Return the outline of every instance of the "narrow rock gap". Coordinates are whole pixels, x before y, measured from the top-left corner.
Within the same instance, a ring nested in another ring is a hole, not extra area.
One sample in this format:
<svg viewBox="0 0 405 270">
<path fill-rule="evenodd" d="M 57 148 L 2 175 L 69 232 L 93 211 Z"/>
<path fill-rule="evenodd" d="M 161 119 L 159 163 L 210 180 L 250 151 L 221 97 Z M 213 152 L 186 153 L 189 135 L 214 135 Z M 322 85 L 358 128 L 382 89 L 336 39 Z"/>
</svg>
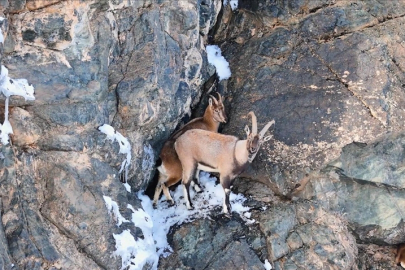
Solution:
<svg viewBox="0 0 405 270">
<path fill-rule="evenodd" d="M 116 112 L 113 117 L 112 122 L 113 123 L 114 123 L 116 118 L 119 113 L 119 107 L 120 103 L 119 100 L 118 88 L 121 83 L 126 77 L 126 75 L 128 71 L 129 64 L 131 61 L 133 56 L 134 50 L 131 50 L 131 53 L 129 57 L 127 63 L 126 61 L 125 67 L 123 67 L 124 65 L 122 65 L 120 69 L 122 76 L 123 77 L 119 80 L 114 89 L 115 94 L 116 98 Z M 123 45 L 124 47 L 125 43 L 121 43 L 118 39 L 117 44 L 120 49 L 120 53 L 118 57 L 118 59 L 122 60 L 124 56 L 124 50 Z M 132 32 L 135 27 L 135 21 L 131 26 L 126 32 Z M 118 37 L 120 33 L 118 31 Z"/>
<path fill-rule="evenodd" d="M 332 1 L 333 2 L 323 4 L 323 5 L 313 8 L 308 10 L 309 14 L 313 14 L 325 8 L 332 7 L 336 5 L 336 2 Z M 309 1 L 313 1 L 311 0 L 306 0 Z M 307 1 L 306 6 L 308 3 Z"/>
<path fill-rule="evenodd" d="M 205 105 L 204 101 L 206 101 L 205 96 L 215 89 L 217 89 L 218 77 L 215 72 L 202 86 L 200 99 L 198 101 L 191 109 L 190 116 L 186 115 L 180 119 L 175 129 L 171 133 L 170 135 L 174 133 L 181 128 L 184 124 L 197 117 L 201 117 L 205 110 L 204 104 Z M 149 182 L 148 186 L 145 190 L 145 194 L 151 199 L 153 199 L 155 189 L 158 183 L 159 177 L 159 172 L 155 169 L 153 178 Z M 154 169 L 161 165 L 161 161 L 160 157 L 156 160 Z M 178 186 L 181 182 L 181 181 L 169 188 L 172 189 Z M 160 154 L 160 150 L 159 148 L 158 154 Z M 163 194 L 160 195 L 163 196 Z"/>
</svg>

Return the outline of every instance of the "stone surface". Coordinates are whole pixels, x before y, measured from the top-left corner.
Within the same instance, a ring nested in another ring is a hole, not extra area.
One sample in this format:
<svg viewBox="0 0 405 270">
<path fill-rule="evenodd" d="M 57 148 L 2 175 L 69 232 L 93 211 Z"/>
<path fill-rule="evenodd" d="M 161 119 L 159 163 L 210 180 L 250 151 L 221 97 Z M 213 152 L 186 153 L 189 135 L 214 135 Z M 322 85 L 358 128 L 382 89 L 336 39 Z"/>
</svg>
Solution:
<svg viewBox="0 0 405 270">
<path fill-rule="evenodd" d="M 383 244 L 399 244 L 405 242 L 405 212 L 405 193 L 400 183 L 404 180 L 401 176 L 403 168 L 402 164 L 404 146 L 403 141 L 404 133 L 399 134 L 387 136 L 383 139 L 367 146 L 363 144 L 351 144 L 343 149 L 341 157 L 325 169 L 324 173 L 313 179 L 306 185 L 301 195 L 304 198 L 315 200 L 319 202 L 327 209 L 334 212 L 343 213 L 359 241 L 366 243 Z"/>
<path fill-rule="evenodd" d="M 332 269 L 336 267 L 339 269 L 350 269 L 354 266 L 357 253 L 357 248 L 353 237 L 348 230 L 343 220 L 340 218 L 327 212 L 322 208 L 315 204 L 300 202 L 297 204 L 281 204 L 270 208 L 259 214 L 259 223 L 262 231 L 267 237 L 267 245 L 269 250 L 270 258 L 279 269 Z"/>
<path fill-rule="evenodd" d="M 390 1 L 383 9 L 380 2 L 369 1 L 365 3 L 321 1 L 311 1 L 315 7 L 299 7 L 303 1 L 294 1 L 298 6 L 285 6 L 281 3 L 268 5 L 260 3 L 266 9 L 254 13 L 267 23 L 261 28 L 263 33 L 252 35 L 243 45 L 236 43 L 226 43 L 222 46 L 223 54 L 230 60 L 233 74 L 227 85 L 227 90 L 232 97 L 229 103 L 232 120 L 222 131 L 244 137 L 243 126 L 248 123 L 247 114 L 251 109 L 257 113 L 259 127 L 273 118 L 276 123 L 273 130 L 274 140 L 265 145 L 264 153 L 246 176 L 267 183 L 266 176 L 278 187 L 279 193 L 286 194 L 307 173 L 321 168 L 331 161 L 339 157 L 341 148 L 353 141 L 370 142 L 388 132 L 402 130 L 402 120 L 405 116 L 402 109 L 405 98 L 403 90 L 403 69 L 397 64 L 402 57 L 402 50 L 397 47 L 405 39 L 401 26 L 404 22 L 404 8 L 396 1 Z M 227 35 L 240 34 L 232 26 L 228 26 Z M 232 12 L 227 20 L 232 21 L 235 16 Z M 272 19 L 278 21 L 275 26 L 269 24 Z M 272 9 L 280 11 L 270 13 Z"/>
<path fill-rule="evenodd" d="M 173 247 L 177 252 L 160 261 L 159 269 L 225 269 L 231 269 L 236 267 L 239 269 L 263 269 L 263 262 L 260 261 L 248 242 L 253 239 L 245 239 L 247 232 L 241 223 L 241 221 L 221 219 L 213 221 L 205 219 L 184 225 L 173 233 L 172 238 Z"/>
<path fill-rule="evenodd" d="M 110 141 L 96 128 L 103 124 L 110 124 L 130 141 L 132 148 L 132 160 L 128 179 L 133 191 L 146 188 L 154 173 L 157 155 L 163 143 L 186 114 L 191 114 L 189 106 L 201 96 L 200 87 L 209 76 L 204 46 L 210 29 L 214 26 L 222 3 L 218 0 L 200 2 L 188 1 L 171 2 L 106 0 L 100 1 L 38 1 L 28 0 L 14 1 L 2 0 L 0 4 L 0 15 L 6 18 L 0 25 L 5 40 L 0 45 L 0 61 L 8 68 L 10 78 L 26 78 L 35 88 L 35 101 L 26 101 L 22 98 L 13 96 L 10 101 L 10 122 L 13 127 L 12 145 L 2 147 L 1 164 L 2 184 L 0 188 L 2 224 L 0 238 L 1 269 L 28 269 L 121 269 L 121 258 L 112 256 L 115 249 L 114 233 L 121 233 L 125 226 L 135 237 L 140 233 L 137 227 L 128 225 L 117 227 L 114 218 L 108 213 L 103 196 L 108 196 L 118 203 L 122 215 L 130 220 L 131 214 L 127 204 L 139 209 L 140 204 L 134 192 L 129 194 L 120 182 L 121 177 L 118 172 L 125 157 L 119 153 L 119 143 Z"/>
<path fill-rule="evenodd" d="M 403 1 L 265 0 L 239 0 L 235 11 L 218 0 L 184 1 L 119 0 L 85 1 L 0 0 L 0 16 L 7 18 L 0 23 L 5 39 L 0 46 L 0 60 L 13 78 L 25 78 L 35 86 L 35 102 L 12 96 L 10 102 L 10 122 L 13 127 L 12 144 L 0 148 L 0 269 L 121 269 L 121 258 L 111 256 L 115 249 L 114 235 L 128 228 L 133 236 L 139 236 L 139 229 L 131 224 L 116 226 L 116 218 L 106 210 L 103 196 L 109 196 L 119 205 L 121 214 L 129 220 L 131 212 L 126 206 L 141 207 L 134 192 L 128 193 L 120 182 L 119 170 L 125 156 L 119 153 L 119 143 L 110 141 L 96 128 L 104 123 L 110 124 L 130 141 L 132 157 L 128 180 L 133 192 L 145 189 L 155 174 L 157 155 L 164 142 L 182 121 L 202 114 L 212 84 L 224 97 L 229 122 L 219 131 L 244 138 L 243 126 L 250 123 L 246 113 L 255 110 L 260 128 L 272 118 L 277 122 L 270 131 L 275 137 L 264 145 L 249 168 L 234 184 L 233 191 L 245 194 L 255 223 L 249 226 L 235 214 L 230 220 L 214 212 L 210 220 L 199 220 L 171 229 L 169 241 L 175 251 L 170 257 L 161 258 L 159 269 L 262 269 L 266 259 L 277 269 L 395 269 L 393 250 L 397 244 L 405 242 L 404 211 L 405 207 L 403 162 L 405 105 L 405 55 L 404 44 L 405 6 Z M 208 64 L 204 47 L 207 43 L 219 45 L 230 64 L 232 76 L 229 80 L 216 82 L 213 67 Z"/>
</svg>

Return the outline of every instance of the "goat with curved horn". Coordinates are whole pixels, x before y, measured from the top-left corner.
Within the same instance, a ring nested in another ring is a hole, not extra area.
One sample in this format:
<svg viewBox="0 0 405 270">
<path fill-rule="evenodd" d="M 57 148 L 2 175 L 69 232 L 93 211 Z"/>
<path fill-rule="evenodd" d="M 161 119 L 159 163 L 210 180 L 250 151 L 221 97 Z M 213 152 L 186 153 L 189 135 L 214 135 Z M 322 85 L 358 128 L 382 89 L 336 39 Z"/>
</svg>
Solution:
<svg viewBox="0 0 405 270">
<path fill-rule="evenodd" d="M 175 144 L 175 148 L 182 165 L 183 171 L 182 182 L 184 186 L 184 195 L 188 209 L 193 209 L 189 195 L 189 188 L 190 182 L 197 169 L 212 172 L 218 172 L 220 175 L 220 182 L 224 190 L 225 195 L 223 206 L 223 212 L 228 215 L 231 208 L 229 200 L 230 188 L 233 181 L 238 175 L 244 171 L 248 164 L 252 162 L 258 152 L 262 143 L 269 140 L 272 136 L 263 137 L 271 125 L 275 123 L 274 120 L 268 122 L 259 134 L 257 134 L 257 121 L 254 112 L 248 114 L 252 119 L 252 132 L 245 128 L 247 135 L 247 140 L 240 140 L 234 136 L 226 135 L 210 132 L 203 130 L 192 130 L 188 131 L 178 138 Z"/>
<path fill-rule="evenodd" d="M 215 104 L 218 104 L 218 100 L 212 95 L 208 95 L 211 97 Z M 218 93 L 218 95 L 219 95 L 219 94 Z"/>
<path fill-rule="evenodd" d="M 178 137 L 182 135 L 185 132 L 191 129 L 199 129 L 206 130 L 217 133 L 220 123 L 226 123 L 227 118 L 225 113 L 225 109 L 221 98 L 219 101 L 210 95 L 209 104 L 206 109 L 203 117 L 201 117 L 194 119 L 185 125 L 171 136 L 165 143 L 160 153 L 160 157 L 162 161 L 162 165 L 157 168 L 159 172 L 159 181 L 156 187 L 154 196 L 153 205 L 156 207 L 160 195 L 162 191 L 171 204 L 175 204 L 170 194 L 168 187 L 169 187 L 179 182 L 182 176 L 182 167 L 180 161 L 174 148 L 174 144 Z M 191 182 L 194 184 L 194 188 L 197 192 L 201 191 L 198 182 L 199 170 L 196 173 L 196 182 Z M 217 96 L 220 96 L 219 92 Z"/>
</svg>

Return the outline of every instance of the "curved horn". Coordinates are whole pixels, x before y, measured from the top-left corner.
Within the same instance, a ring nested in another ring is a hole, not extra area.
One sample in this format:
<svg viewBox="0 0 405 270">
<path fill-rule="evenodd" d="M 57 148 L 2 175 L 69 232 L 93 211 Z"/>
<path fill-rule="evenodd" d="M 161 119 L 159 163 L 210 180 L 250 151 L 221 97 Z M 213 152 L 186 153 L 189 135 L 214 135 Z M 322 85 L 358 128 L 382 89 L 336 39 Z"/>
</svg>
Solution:
<svg viewBox="0 0 405 270">
<path fill-rule="evenodd" d="M 222 97 L 220 93 L 218 91 L 217 93 L 219 98 L 219 102 L 222 103 L 223 103 Z"/>
<path fill-rule="evenodd" d="M 274 118 L 273 120 L 267 123 L 265 127 L 262 127 L 264 128 L 260 131 L 259 136 L 260 138 L 264 138 L 263 137 L 267 131 L 270 127 L 272 125 L 275 123 Z"/>
<path fill-rule="evenodd" d="M 257 119 L 253 111 L 250 111 L 248 114 L 248 116 L 251 116 L 252 120 L 252 133 L 250 134 L 255 135 L 257 134 Z"/>
<path fill-rule="evenodd" d="M 217 106 L 218 102 L 218 101 L 214 96 L 210 95 L 209 95 L 214 101 L 214 102 Z"/>
</svg>

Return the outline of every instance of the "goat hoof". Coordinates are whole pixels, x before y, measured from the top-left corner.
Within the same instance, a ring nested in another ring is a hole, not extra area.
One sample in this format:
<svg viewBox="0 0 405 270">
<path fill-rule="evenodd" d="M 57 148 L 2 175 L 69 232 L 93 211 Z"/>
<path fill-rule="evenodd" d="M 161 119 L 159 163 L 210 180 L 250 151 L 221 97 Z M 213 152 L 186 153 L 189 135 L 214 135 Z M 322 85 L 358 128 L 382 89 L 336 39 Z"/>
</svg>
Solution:
<svg viewBox="0 0 405 270">
<path fill-rule="evenodd" d="M 169 207 L 175 206 L 175 202 L 173 201 L 169 201 Z"/>
<path fill-rule="evenodd" d="M 157 203 L 153 203 L 152 207 L 153 205 L 153 209 L 157 209 Z"/>
<path fill-rule="evenodd" d="M 203 190 L 200 185 L 196 184 L 195 183 L 194 190 L 198 193 L 202 193 L 203 191 Z"/>
</svg>

